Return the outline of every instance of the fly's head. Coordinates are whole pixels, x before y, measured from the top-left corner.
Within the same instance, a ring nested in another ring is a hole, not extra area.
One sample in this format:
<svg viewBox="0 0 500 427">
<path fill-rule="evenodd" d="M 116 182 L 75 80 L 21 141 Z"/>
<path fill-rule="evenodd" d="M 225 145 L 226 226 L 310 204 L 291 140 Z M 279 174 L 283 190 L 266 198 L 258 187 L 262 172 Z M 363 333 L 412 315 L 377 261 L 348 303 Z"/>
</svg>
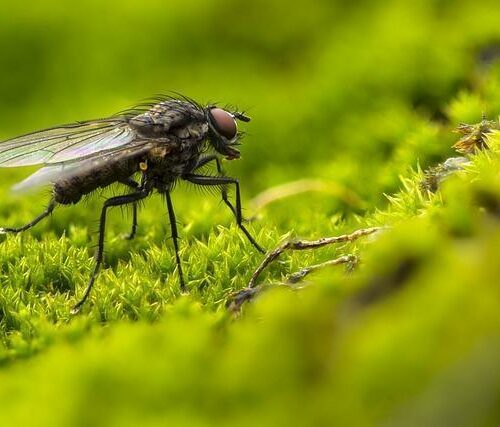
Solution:
<svg viewBox="0 0 500 427">
<path fill-rule="evenodd" d="M 237 120 L 245 122 L 249 122 L 250 118 L 242 113 L 240 112 L 230 112 L 215 106 L 208 106 L 205 110 L 206 119 L 209 126 L 209 139 L 211 144 L 215 150 L 230 160 L 239 158 L 240 153 L 236 147 L 239 145 L 239 139 L 241 135 L 237 127 Z"/>
</svg>

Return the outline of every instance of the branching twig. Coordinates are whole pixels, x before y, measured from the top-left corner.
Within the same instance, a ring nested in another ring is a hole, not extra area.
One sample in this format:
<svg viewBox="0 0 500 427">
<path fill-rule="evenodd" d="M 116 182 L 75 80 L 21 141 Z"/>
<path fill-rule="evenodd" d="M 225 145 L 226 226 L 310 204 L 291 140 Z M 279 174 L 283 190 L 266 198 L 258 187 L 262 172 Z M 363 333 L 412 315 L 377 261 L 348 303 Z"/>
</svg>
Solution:
<svg viewBox="0 0 500 427">
<path fill-rule="evenodd" d="M 372 228 L 359 229 L 352 233 L 339 236 L 327 237 L 316 240 L 292 240 L 286 241 L 270 252 L 269 252 L 253 274 L 246 288 L 244 288 L 231 296 L 228 302 L 229 307 L 234 310 L 239 308 L 243 303 L 253 298 L 257 291 L 257 279 L 264 269 L 281 255 L 285 250 L 299 250 L 314 249 L 337 243 L 352 242 L 360 238 L 377 232 L 387 227 L 370 227 Z M 354 255 L 345 255 L 336 259 L 304 268 L 295 273 L 290 276 L 289 281 L 294 283 L 300 280 L 309 273 L 325 266 L 342 264 L 358 260 Z"/>
<path fill-rule="evenodd" d="M 287 279 L 288 283 L 297 283 L 309 274 L 313 272 L 326 267 L 331 266 L 342 264 L 353 263 L 357 262 L 358 259 L 355 255 L 350 254 L 344 255 L 335 259 L 305 267 L 294 273 L 290 275 Z"/>
<path fill-rule="evenodd" d="M 370 227 L 372 228 L 360 229 L 350 234 L 338 236 L 321 238 L 321 239 L 309 241 L 307 240 L 296 240 L 286 241 L 272 251 L 268 253 L 262 262 L 253 274 L 247 286 L 248 288 L 252 288 L 256 286 L 256 281 L 263 270 L 286 250 L 302 250 L 318 248 L 332 244 L 350 242 L 354 241 L 361 237 L 372 234 L 379 231 L 385 227 Z"/>
</svg>

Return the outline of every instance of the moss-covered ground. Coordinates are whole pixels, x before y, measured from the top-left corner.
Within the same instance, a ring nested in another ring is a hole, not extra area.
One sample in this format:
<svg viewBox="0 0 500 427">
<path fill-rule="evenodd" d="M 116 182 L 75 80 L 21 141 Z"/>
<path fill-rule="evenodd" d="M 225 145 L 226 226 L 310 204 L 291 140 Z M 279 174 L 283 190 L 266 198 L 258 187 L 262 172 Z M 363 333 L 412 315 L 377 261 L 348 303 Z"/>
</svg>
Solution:
<svg viewBox="0 0 500 427">
<path fill-rule="evenodd" d="M 10 4 L 0 17 L 0 138 L 4 138 L 46 126 L 111 114 L 153 93 L 177 90 L 203 101 L 235 102 L 252 116 L 242 147 L 242 160 L 224 163 L 228 174 L 240 178 L 249 230 L 267 250 L 290 238 L 314 239 L 344 234 L 364 227 L 385 226 L 384 231 L 352 242 L 310 251 L 286 252 L 258 278 L 262 291 L 236 313 L 225 308 L 230 295 L 246 286 L 263 257 L 251 247 L 218 196 L 180 183 L 173 195 L 181 235 L 180 248 L 189 293 L 180 294 L 164 200 L 154 195 L 140 208 L 138 236 L 132 242 L 121 238 L 130 228 L 131 214 L 119 209 L 111 213 L 106 237 L 106 264 L 82 313 L 71 316 L 70 309 L 81 295 L 92 269 L 99 209 L 106 194 L 121 191 L 118 187 L 71 207 L 57 209 L 51 217 L 23 235 L 0 236 L 0 425 L 70 425 L 371 426 L 497 426 L 500 418 L 500 133 L 494 130 L 483 137 L 487 147 L 467 154 L 468 163 L 429 192 L 429 169 L 459 155 L 451 146 L 462 136 L 452 132 L 460 123 L 479 124 L 483 115 L 497 124 L 500 110 L 500 10 L 494 1 L 351 2 L 319 1 L 293 9 L 283 0 L 234 3 L 222 0 L 166 5 L 158 0 L 146 3 L 84 1 L 72 10 L 61 0 L 29 5 Z M 12 194 L 9 188 L 32 170 L 0 170 L 0 225 L 22 225 L 40 212 L 48 201 L 48 191 L 22 195 Z M 358 263 L 325 268 L 290 286 L 286 279 L 290 272 L 347 254 L 356 255 Z"/>
</svg>

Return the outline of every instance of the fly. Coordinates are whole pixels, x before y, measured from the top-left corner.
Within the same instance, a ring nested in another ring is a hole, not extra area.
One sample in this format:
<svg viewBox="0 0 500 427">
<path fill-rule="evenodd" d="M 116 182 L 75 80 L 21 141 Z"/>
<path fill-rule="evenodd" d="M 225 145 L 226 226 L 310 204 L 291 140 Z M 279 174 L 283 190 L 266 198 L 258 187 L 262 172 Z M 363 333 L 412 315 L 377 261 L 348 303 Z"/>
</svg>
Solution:
<svg viewBox="0 0 500 427">
<path fill-rule="evenodd" d="M 103 261 L 105 228 L 107 211 L 110 207 L 132 205 L 132 226 L 129 238 L 133 239 L 137 228 L 137 204 L 155 191 L 165 196 L 171 231 L 181 291 L 186 289 L 178 247 L 178 234 L 171 194 L 176 180 L 185 180 L 197 185 L 220 187 L 222 199 L 234 214 L 238 226 L 257 250 L 264 252 L 243 224 L 239 180 L 224 175 L 221 165 L 222 157 L 231 160 L 239 158 L 240 153 L 237 148 L 242 135 L 237 129 L 237 121 L 249 122 L 250 118 L 243 113 L 210 105 L 204 106 L 185 96 L 156 98 L 151 102 L 108 118 L 74 123 L 39 131 L 0 142 L 0 167 L 14 167 L 43 164 L 42 168 L 14 187 L 18 190 L 45 185 L 52 185 L 52 197 L 46 209 L 29 223 L 17 228 L 0 227 L 0 233 L 17 233 L 27 230 L 51 214 L 57 205 L 77 204 L 81 198 L 97 189 L 118 183 L 130 188 L 128 193 L 105 200 L 100 214 L 98 243 L 94 258 L 94 268 L 82 297 L 72 309 L 73 314 L 77 313 L 88 298 Z M 199 174 L 199 169 L 212 162 L 216 164 L 217 176 Z M 231 184 L 235 189 L 235 205 L 228 199 L 227 188 Z"/>
</svg>

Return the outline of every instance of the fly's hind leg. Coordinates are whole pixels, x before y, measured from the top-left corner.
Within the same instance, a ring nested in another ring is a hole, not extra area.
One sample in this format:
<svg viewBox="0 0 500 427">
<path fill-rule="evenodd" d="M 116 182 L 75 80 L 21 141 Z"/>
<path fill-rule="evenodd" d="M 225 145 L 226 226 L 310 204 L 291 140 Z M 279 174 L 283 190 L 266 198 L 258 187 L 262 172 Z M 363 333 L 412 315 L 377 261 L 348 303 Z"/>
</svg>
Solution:
<svg viewBox="0 0 500 427">
<path fill-rule="evenodd" d="M 20 227 L 15 228 L 13 227 L 4 227 L 0 228 L 0 234 L 13 233 L 17 233 L 25 231 L 34 226 L 43 219 L 48 216 L 52 213 L 56 205 L 56 201 L 53 199 L 51 199 L 47 207 L 41 214 L 36 217 L 30 222 Z"/>
</svg>

